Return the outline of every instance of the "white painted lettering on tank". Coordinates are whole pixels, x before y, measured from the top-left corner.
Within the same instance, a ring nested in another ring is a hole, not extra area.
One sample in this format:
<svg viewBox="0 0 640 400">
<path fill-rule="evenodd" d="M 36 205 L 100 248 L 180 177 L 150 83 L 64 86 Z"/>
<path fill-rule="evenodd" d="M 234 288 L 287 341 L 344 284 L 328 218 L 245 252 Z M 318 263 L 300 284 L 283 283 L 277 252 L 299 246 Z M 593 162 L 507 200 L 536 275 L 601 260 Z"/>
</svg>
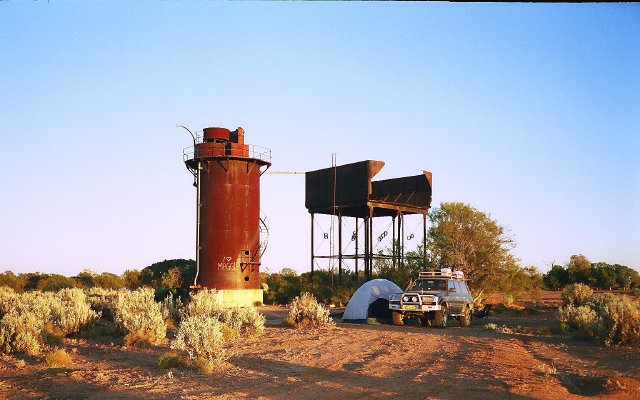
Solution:
<svg viewBox="0 0 640 400">
<path fill-rule="evenodd" d="M 223 261 L 222 262 L 218 262 L 217 267 L 218 271 L 228 271 L 239 270 L 239 264 L 236 262 L 231 262 L 232 258 L 229 256 L 225 256 L 227 257 L 223 257 Z"/>
</svg>

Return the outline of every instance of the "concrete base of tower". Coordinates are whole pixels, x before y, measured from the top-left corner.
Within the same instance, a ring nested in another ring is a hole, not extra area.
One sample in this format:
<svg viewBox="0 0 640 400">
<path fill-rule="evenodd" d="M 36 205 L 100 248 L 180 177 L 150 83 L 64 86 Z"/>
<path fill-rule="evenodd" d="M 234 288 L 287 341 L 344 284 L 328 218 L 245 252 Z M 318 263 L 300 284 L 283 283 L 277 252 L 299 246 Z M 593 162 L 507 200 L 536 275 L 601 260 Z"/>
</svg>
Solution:
<svg viewBox="0 0 640 400">
<path fill-rule="evenodd" d="M 254 306 L 259 303 L 259 305 L 263 303 L 263 289 L 238 289 L 236 290 L 226 289 L 224 290 L 216 290 L 215 295 L 216 303 L 221 305 L 224 307 L 239 307 Z"/>
</svg>

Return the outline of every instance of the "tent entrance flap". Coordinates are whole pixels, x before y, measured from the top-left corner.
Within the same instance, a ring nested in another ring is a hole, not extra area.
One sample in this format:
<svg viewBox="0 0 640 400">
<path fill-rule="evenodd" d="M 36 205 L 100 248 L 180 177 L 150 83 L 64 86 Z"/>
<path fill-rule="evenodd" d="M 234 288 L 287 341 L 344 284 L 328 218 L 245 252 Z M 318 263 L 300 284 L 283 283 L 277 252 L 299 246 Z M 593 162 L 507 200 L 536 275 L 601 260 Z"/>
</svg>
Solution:
<svg viewBox="0 0 640 400">
<path fill-rule="evenodd" d="M 391 311 L 389 307 L 389 303 L 388 299 L 379 298 L 373 302 L 369 305 L 367 314 L 367 318 L 374 318 L 382 320 L 391 320 Z"/>
</svg>

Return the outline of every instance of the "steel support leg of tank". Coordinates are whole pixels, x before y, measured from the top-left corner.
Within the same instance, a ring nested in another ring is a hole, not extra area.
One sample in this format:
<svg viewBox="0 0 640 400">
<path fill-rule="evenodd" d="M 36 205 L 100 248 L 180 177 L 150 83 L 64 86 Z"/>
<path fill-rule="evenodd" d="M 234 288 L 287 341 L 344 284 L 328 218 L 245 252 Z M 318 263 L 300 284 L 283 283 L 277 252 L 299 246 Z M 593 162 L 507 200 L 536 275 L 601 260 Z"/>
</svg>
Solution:
<svg viewBox="0 0 640 400">
<path fill-rule="evenodd" d="M 426 269 L 427 263 L 427 249 L 426 245 L 427 235 L 427 227 L 426 229 L 427 221 L 427 214 L 423 214 L 423 269 Z"/>
<path fill-rule="evenodd" d="M 314 213 L 311 213 L 311 248 L 310 271 L 310 275 L 312 283 L 313 285 L 314 265 L 314 258 L 315 260 L 314 251 Z"/>
<path fill-rule="evenodd" d="M 358 219 L 356 216 L 355 221 L 355 279 L 358 284 L 359 281 L 358 268 L 359 254 L 358 256 L 359 246 L 359 241 L 358 237 L 359 233 Z"/>
<path fill-rule="evenodd" d="M 342 264 L 343 260 L 342 245 L 342 216 L 340 212 L 338 215 L 338 281 L 341 286 L 342 282 Z"/>
</svg>

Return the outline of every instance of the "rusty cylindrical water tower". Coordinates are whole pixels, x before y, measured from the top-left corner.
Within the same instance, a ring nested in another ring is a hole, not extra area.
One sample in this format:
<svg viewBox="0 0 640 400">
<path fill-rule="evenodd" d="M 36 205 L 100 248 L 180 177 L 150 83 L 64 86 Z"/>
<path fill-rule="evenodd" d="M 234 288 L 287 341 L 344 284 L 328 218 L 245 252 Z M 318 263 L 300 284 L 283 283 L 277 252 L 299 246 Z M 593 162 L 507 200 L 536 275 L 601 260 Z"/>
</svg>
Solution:
<svg viewBox="0 0 640 400">
<path fill-rule="evenodd" d="M 226 306 L 242 306 L 262 302 L 263 296 L 259 280 L 259 269 L 261 257 L 266 247 L 266 224 L 260 216 L 260 176 L 271 166 L 271 152 L 261 147 L 244 143 L 244 131 L 241 127 L 234 131 L 223 128 L 204 128 L 202 138 L 194 135 L 194 146 L 183 151 L 185 164 L 194 176 L 197 191 L 196 274 L 195 289 L 216 289 L 218 302 Z"/>
</svg>

